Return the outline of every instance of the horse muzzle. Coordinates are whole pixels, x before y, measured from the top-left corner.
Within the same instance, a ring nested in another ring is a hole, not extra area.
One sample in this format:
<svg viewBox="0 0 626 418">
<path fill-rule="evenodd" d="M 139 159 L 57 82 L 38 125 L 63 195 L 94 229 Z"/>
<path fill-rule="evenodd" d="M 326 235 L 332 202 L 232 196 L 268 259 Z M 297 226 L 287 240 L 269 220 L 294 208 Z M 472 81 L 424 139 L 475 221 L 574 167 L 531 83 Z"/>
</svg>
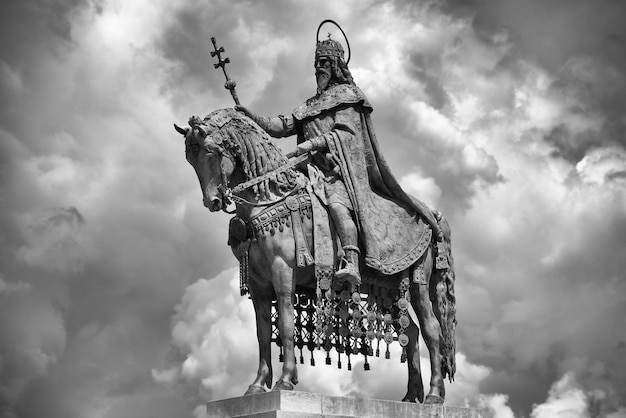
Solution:
<svg viewBox="0 0 626 418">
<path fill-rule="evenodd" d="M 212 212 L 220 211 L 222 208 L 222 199 L 218 197 L 207 197 L 203 198 L 204 207 L 206 207 Z"/>
</svg>

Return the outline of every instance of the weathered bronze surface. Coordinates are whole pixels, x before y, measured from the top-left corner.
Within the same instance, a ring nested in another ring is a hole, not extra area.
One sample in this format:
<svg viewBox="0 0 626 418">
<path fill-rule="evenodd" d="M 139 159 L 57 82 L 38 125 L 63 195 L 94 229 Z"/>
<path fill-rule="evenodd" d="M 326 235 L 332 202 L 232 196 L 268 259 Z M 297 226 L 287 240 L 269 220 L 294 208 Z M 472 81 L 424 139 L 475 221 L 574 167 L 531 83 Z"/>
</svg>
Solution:
<svg viewBox="0 0 626 418">
<path fill-rule="evenodd" d="M 215 37 L 212 37 L 211 40 L 215 51 L 211 51 L 211 56 L 213 57 L 217 56 L 218 62 L 214 64 L 214 69 L 222 68 L 226 81 L 224 87 L 229 90 L 237 106 L 241 104 L 240 103 L 236 91 L 236 81 L 229 78 L 226 68 L 226 64 L 231 62 L 228 57 L 224 58 L 221 57 L 221 53 L 226 51 L 222 46 L 218 48 Z"/>
<path fill-rule="evenodd" d="M 408 388 L 403 400 L 413 402 L 442 403 L 445 397 L 444 378 L 453 379 L 455 371 L 455 314 L 454 273 L 448 224 L 442 216 L 402 190 L 382 156 L 370 117 L 372 108 L 364 94 L 355 84 L 346 63 L 341 45 L 331 38 L 317 42 L 316 57 L 317 94 L 287 116 L 262 117 L 239 105 L 234 109 L 218 109 L 203 119 L 192 117 L 187 128 L 175 127 L 185 138 L 187 160 L 196 171 L 203 193 L 204 204 L 211 211 L 225 210 L 234 203 L 228 243 L 240 262 L 242 296 L 249 292 L 255 308 L 260 361 L 257 376 L 245 394 L 263 392 L 272 386 L 271 341 L 279 346 L 284 368 L 273 390 L 293 389 L 297 382 L 296 351 L 303 364 L 303 350 L 311 351 L 311 364 L 315 364 L 313 353 L 317 348 L 326 350 L 326 363 L 331 364 L 330 352 L 334 347 L 342 368 L 341 354 L 351 370 L 351 356 L 363 355 L 365 369 L 369 369 L 368 357 L 380 354 L 381 344 L 389 358 L 389 345 L 397 341 L 403 348 L 402 361 L 408 360 L 409 375 Z M 421 377 L 418 346 L 419 326 L 429 352 L 432 373 L 426 398 Z M 297 134 L 296 161 L 289 162 L 268 136 L 285 137 Z"/>
</svg>

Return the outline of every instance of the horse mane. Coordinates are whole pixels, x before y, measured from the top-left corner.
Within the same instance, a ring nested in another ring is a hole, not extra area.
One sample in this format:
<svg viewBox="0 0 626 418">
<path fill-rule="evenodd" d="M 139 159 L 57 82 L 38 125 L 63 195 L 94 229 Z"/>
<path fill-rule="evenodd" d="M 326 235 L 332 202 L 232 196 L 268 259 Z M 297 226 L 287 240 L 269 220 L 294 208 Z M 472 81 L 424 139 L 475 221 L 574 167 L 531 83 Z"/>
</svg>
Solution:
<svg viewBox="0 0 626 418">
<path fill-rule="evenodd" d="M 221 137 L 223 147 L 235 157 L 242 166 L 247 181 L 263 175 L 279 167 L 287 162 L 287 158 L 283 154 L 279 147 L 274 143 L 267 133 L 248 117 L 232 109 L 222 109 L 222 114 L 226 113 L 231 118 L 228 122 L 212 134 L 212 138 Z M 293 189 L 296 185 L 297 173 L 291 168 L 252 187 L 255 194 L 258 198 L 270 198 L 270 192 L 281 195 Z M 205 118 L 204 122 L 210 125 L 212 113 Z"/>
</svg>

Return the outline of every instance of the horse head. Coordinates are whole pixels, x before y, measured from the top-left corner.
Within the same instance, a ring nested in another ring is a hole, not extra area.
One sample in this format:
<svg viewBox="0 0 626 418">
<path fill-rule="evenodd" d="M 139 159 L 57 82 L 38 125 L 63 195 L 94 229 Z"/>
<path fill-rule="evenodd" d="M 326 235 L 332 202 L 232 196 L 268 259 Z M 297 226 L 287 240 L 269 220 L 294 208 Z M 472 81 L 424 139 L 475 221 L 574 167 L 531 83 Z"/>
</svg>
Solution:
<svg viewBox="0 0 626 418">
<path fill-rule="evenodd" d="M 297 176 L 292 168 L 237 191 L 236 186 L 269 172 L 284 164 L 287 160 L 278 147 L 272 142 L 267 133 L 248 117 L 232 109 L 219 109 L 209 114 L 203 119 L 196 117 L 189 118 L 189 127 L 184 128 L 174 125 L 177 131 L 185 137 L 186 157 L 198 176 L 203 195 L 203 203 L 211 211 L 225 210 L 231 200 L 244 196 L 243 200 L 249 203 L 269 199 L 273 196 L 282 196 L 286 191 L 294 188 Z"/>
<path fill-rule="evenodd" d="M 225 194 L 229 187 L 231 177 L 236 168 L 235 157 L 233 153 L 235 147 L 222 132 L 222 127 L 229 122 L 233 117 L 237 117 L 238 113 L 231 109 L 223 109 L 211 113 L 203 120 L 194 116 L 189 119 L 189 127 L 184 128 L 174 125 L 176 130 L 185 137 L 185 149 L 186 159 L 196 172 L 202 192 L 204 205 L 212 212 L 224 209 L 228 203 Z"/>
</svg>

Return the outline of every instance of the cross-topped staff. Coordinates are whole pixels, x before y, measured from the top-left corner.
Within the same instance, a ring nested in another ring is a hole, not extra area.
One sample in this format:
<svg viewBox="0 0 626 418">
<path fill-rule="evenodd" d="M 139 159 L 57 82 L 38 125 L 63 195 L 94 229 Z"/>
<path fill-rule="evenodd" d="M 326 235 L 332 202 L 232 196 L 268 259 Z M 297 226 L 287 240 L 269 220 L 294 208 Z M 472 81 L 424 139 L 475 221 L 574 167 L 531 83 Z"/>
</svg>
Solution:
<svg viewBox="0 0 626 418">
<path fill-rule="evenodd" d="M 221 57 L 221 53 L 225 51 L 224 47 L 217 47 L 216 41 L 215 37 L 210 37 L 215 50 L 211 52 L 211 57 L 217 56 L 219 62 L 213 65 L 215 69 L 221 67 L 225 76 L 226 80 L 224 87 L 229 90 L 237 106 L 241 104 L 240 103 L 235 89 L 236 85 L 235 80 L 231 80 L 228 75 L 226 69 L 225 65 L 230 62 L 229 57 L 223 58 Z"/>
</svg>

